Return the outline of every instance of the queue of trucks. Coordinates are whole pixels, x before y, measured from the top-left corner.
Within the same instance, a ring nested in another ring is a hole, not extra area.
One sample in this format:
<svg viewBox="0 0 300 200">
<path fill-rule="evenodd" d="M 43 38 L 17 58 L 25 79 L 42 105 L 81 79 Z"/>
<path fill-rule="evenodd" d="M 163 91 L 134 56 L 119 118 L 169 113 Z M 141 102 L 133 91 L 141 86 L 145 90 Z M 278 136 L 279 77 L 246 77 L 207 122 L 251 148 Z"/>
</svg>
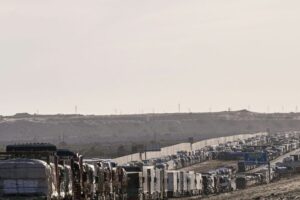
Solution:
<svg viewBox="0 0 300 200">
<path fill-rule="evenodd" d="M 255 173 L 247 173 L 247 171 L 261 165 L 257 162 L 250 163 L 243 160 L 245 155 L 260 154 L 267 156 L 268 161 L 295 149 L 299 148 L 299 137 L 298 133 L 291 132 L 257 136 L 244 140 L 239 140 L 202 148 L 191 152 L 178 151 L 176 155 L 172 155 L 119 165 L 110 159 L 86 158 L 79 154 L 65 149 L 59 149 L 54 145 L 41 143 L 8 145 L 5 152 L 0 152 L 0 199 L 73 199 L 77 200 L 86 199 L 104 200 L 115 199 L 141 200 L 152 199 L 163 199 L 226 193 L 238 189 L 243 189 L 253 185 L 267 183 L 276 177 L 276 169 L 261 170 Z M 239 164 L 237 169 L 233 167 L 222 167 L 204 172 L 186 171 L 181 168 L 209 161 L 214 159 L 221 160 L 236 160 Z"/>
</svg>

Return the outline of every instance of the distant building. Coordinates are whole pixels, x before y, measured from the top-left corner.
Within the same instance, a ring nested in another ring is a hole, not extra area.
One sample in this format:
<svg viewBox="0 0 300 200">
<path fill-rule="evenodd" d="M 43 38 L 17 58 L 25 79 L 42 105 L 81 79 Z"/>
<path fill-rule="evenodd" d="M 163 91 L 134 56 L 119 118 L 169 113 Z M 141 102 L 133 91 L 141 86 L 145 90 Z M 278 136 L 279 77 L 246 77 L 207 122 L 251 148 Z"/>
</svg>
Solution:
<svg viewBox="0 0 300 200">
<path fill-rule="evenodd" d="M 28 113 L 17 113 L 13 116 L 16 118 L 25 118 L 30 117 L 32 116 Z"/>
</svg>

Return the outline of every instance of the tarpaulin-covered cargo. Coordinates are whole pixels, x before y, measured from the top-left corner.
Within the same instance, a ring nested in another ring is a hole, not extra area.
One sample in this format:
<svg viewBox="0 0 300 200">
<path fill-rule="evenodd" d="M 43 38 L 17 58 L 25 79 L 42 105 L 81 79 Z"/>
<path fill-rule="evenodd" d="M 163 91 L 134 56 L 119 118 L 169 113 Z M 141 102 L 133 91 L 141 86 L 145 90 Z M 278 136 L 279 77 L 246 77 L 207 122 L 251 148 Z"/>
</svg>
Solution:
<svg viewBox="0 0 300 200">
<path fill-rule="evenodd" d="M 245 152 L 219 152 L 218 155 L 218 159 L 223 160 L 243 160 L 245 155 Z"/>
<path fill-rule="evenodd" d="M 220 186 L 219 184 L 220 191 L 218 191 L 222 193 L 225 192 L 229 192 L 233 190 L 234 188 L 232 186 L 232 182 L 230 176 L 226 175 L 218 175 L 219 181 Z"/>
<path fill-rule="evenodd" d="M 236 188 L 239 189 L 244 189 L 251 186 L 255 185 L 259 185 L 263 183 L 263 178 L 261 174 L 245 174 L 247 175 L 240 176 L 236 178 Z"/>
<path fill-rule="evenodd" d="M 238 172 L 245 172 L 255 168 L 256 166 L 257 165 L 253 163 L 251 164 L 252 163 L 247 163 L 243 161 L 239 161 L 238 164 Z"/>
<path fill-rule="evenodd" d="M 212 174 L 209 174 L 205 173 L 207 174 L 202 174 L 203 184 L 204 193 L 207 194 L 213 194 L 215 193 L 217 188 L 216 181 L 216 176 Z"/>
<path fill-rule="evenodd" d="M 6 152 L 56 152 L 57 150 L 56 146 L 52 144 L 46 143 L 31 143 L 27 144 L 21 144 L 7 145 L 6 148 Z"/>
<path fill-rule="evenodd" d="M 126 195 L 126 190 L 125 188 L 127 187 L 126 170 L 119 166 L 116 167 L 114 167 L 112 171 L 112 180 L 113 194 L 114 198 L 119 199 L 124 199 Z"/>
<path fill-rule="evenodd" d="M 62 195 L 66 198 L 71 198 L 73 194 L 73 177 L 71 167 L 67 165 L 64 165 L 64 170 L 62 171 L 64 171 L 62 175 L 63 176 L 63 180 L 61 184 L 61 193 L 65 193 Z"/>
<path fill-rule="evenodd" d="M 40 160 L 30 159 L 13 159 L 9 160 L 4 160 L 0 161 L 0 196 L 23 196 L 42 197 L 49 198 L 53 197 L 57 197 L 57 185 L 54 179 L 53 171 L 49 165 L 45 162 Z"/>
<path fill-rule="evenodd" d="M 90 198 L 95 196 L 96 192 L 96 186 L 95 182 L 97 174 L 96 170 L 96 166 L 94 164 L 84 163 L 83 166 L 83 185 L 85 198 Z"/>
</svg>

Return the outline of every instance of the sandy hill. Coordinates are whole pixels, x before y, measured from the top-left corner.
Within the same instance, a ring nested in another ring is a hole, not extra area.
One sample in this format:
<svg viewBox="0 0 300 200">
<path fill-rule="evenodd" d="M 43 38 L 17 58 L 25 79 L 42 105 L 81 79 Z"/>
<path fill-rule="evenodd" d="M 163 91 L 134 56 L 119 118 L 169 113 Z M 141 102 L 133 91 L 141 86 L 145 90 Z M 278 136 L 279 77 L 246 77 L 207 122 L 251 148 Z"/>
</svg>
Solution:
<svg viewBox="0 0 300 200">
<path fill-rule="evenodd" d="M 275 131 L 300 130 L 300 113 L 281 113 L 267 114 L 250 112 L 246 110 L 241 111 L 209 113 L 173 113 L 159 114 L 125 115 L 100 116 L 92 115 L 31 115 L 26 113 L 22 113 L 11 116 L 4 116 L 0 117 L 0 142 L 3 146 L 8 143 L 27 142 L 50 142 L 64 146 L 68 146 L 84 152 L 88 155 L 116 156 L 122 154 L 130 153 L 150 143 L 159 143 L 163 146 L 187 141 L 189 137 L 193 137 L 195 141 L 208 138 L 222 136 L 244 133 L 249 133 L 268 130 Z"/>
</svg>

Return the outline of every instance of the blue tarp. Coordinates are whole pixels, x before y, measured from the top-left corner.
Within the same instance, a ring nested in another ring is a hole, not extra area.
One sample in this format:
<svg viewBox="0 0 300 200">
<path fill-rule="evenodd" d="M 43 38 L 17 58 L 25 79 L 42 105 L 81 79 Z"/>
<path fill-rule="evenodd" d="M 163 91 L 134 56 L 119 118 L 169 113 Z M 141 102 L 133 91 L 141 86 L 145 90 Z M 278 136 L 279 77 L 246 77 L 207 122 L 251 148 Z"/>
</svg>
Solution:
<svg viewBox="0 0 300 200">
<path fill-rule="evenodd" d="M 245 163 L 256 164 L 267 164 L 268 162 L 267 153 L 263 152 L 248 152 L 246 153 L 245 153 L 244 157 Z"/>
</svg>

